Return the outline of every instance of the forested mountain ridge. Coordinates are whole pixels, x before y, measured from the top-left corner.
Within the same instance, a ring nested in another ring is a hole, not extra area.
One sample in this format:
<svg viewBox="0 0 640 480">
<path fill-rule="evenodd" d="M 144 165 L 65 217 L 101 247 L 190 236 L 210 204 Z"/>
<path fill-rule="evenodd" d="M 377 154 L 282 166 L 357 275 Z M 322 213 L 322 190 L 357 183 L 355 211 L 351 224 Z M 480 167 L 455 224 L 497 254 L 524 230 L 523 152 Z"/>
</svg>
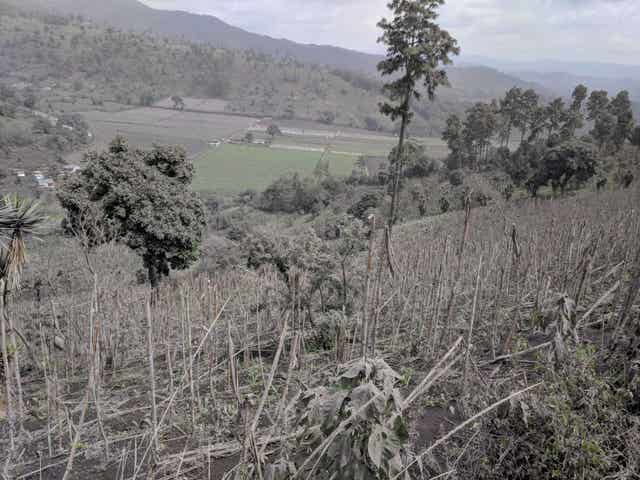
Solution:
<svg viewBox="0 0 640 480">
<path fill-rule="evenodd" d="M 121 29 L 142 32 L 152 32 L 162 36 L 181 37 L 189 41 L 210 44 L 217 47 L 247 50 L 251 50 L 279 57 L 291 57 L 302 62 L 323 65 L 329 65 L 336 68 L 347 68 L 374 73 L 376 65 L 382 57 L 333 46 L 323 45 L 300 44 L 286 39 L 278 39 L 246 31 L 228 24 L 214 16 L 196 14 L 180 11 L 170 11 L 154 9 L 145 5 L 137 0 L 110 0 L 106 2 L 97 2 L 93 0 L 4 0 L 22 7 L 48 11 L 66 15 L 81 15 L 100 23 L 111 25 Z"/>
<path fill-rule="evenodd" d="M 252 50 L 225 49 L 202 43 L 124 31 L 98 25 L 77 17 L 27 13 L 3 0 L 0 21 L 0 82 L 7 84 L 53 82 L 71 95 L 90 97 L 94 102 L 113 101 L 124 104 L 150 104 L 157 99 L 177 94 L 226 99 L 227 111 L 276 117 L 331 121 L 337 124 L 374 129 L 392 130 L 395 126 L 379 114 L 378 104 L 381 100 L 381 81 L 349 70 L 306 64 L 290 57 L 275 57 Z M 435 103 L 423 100 L 415 107 L 419 114 L 413 126 L 414 131 L 423 134 L 439 136 L 449 114 L 463 111 L 476 101 L 487 101 L 500 96 L 511 87 L 532 88 L 544 92 L 535 85 L 484 67 L 449 68 L 451 87 L 439 90 Z"/>
</svg>

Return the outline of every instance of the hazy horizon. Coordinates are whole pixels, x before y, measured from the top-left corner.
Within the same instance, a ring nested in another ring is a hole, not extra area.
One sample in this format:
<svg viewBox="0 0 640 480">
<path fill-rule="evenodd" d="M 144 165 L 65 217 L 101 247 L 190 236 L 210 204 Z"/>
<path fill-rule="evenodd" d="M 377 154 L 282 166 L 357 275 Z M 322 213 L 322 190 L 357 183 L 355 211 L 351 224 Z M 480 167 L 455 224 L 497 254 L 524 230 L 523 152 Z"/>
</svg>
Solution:
<svg viewBox="0 0 640 480">
<path fill-rule="evenodd" d="M 458 39 L 462 47 L 462 57 L 483 56 L 505 61 L 561 61 L 636 65 L 629 58 L 640 58 L 640 45 L 633 39 L 640 24 L 640 2 L 633 0 L 455 0 L 442 6 L 440 23 Z M 208 0 L 140 0 L 145 4 L 158 9 L 179 10 L 215 16 L 232 25 L 257 33 L 302 43 L 336 46 L 374 54 L 383 53 L 383 48 L 376 43 L 379 33 L 376 23 L 388 14 L 387 0 L 276 0 L 268 2 L 261 0 L 218 0 L 214 8 Z"/>
</svg>

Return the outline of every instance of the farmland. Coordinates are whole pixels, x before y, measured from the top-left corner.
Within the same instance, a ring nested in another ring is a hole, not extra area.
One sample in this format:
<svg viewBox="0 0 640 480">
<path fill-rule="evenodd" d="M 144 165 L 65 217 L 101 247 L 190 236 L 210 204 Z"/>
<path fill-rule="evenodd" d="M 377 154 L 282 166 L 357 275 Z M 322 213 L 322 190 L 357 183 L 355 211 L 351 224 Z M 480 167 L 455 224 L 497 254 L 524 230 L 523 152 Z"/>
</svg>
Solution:
<svg viewBox="0 0 640 480">
<path fill-rule="evenodd" d="M 162 100 L 154 107 L 133 108 L 116 111 L 91 110 L 81 113 L 89 124 L 94 136 L 94 143 L 85 150 L 103 150 L 116 135 L 123 135 L 133 147 L 147 148 L 155 144 L 183 146 L 196 165 L 195 189 L 202 192 L 214 192 L 234 193 L 248 189 L 262 190 L 278 177 L 292 172 L 305 176 L 311 173 L 327 148 L 330 153 L 324 157 L 329 161 L 331 173 L 340 176 L 349 175 L 359 156 L 376 157 L 376 166 L 382 163 L 397 142 L 397 138 L 387 134 L 308 121 L 283 121 L 266 119 L 262 121 L 249 117 L 212 112 L 223 108 L 223 101 L 208 101 L 195 98 L 184 98 L 188 111 L 168 110 L 171 100 Z M 208 144 L 214 140 L 226 141 L 230 140 L 241 141 L 249 131 L 257 140 L 273 140 L 272 146 L 225 144 L 217 149 Z M 426 146 L 430 156 L 441 159 L 446 153 L 446 145 L 438 138 L 416 138 L 415 141 Z M 283 134 L 271 139 L 266 133 L 266 127 L 272 123 L 279 124 Z M 67 163 L 80 163 L 84 150 L 67 156 Z"/>
<path fill-rule="evenodd" d="M 196 176 L 194 182 L 194 188 L 198 191 L 233 193 L 247 189 L 262 190 L 279 177 L 288 173 L 297 173 L 303 176 L 311 174 L 323 154 L 313 151 L 290 150 L 260 146 L 226 144 L 217 148 L 213 148 L 198 158 L 195 163 L 196 169 Z M 353 156 L 334 154 L 328 154 L 324 158 L 329 161 L 330 171 L 336 175 L 349 175 L 357 158 Z"/>
<path fill-rule="evenodd" d="M 171 145 L 180 145 L 184 147 L 190 157 L 194 157 L 207 150 L 209 142 L 214 139 L 227 138 L 235 133 L 245 131 L 255 120 L 251 118 L 245 117 L 175 111 L 150 108 L 136 108 L 113 113 L 96 110 L 82 113 L 95 135 L 95 141 L 91 149 L 103 150 L 116 135 L 124 135 L 132 146 L 146 148 L 154 144 Z M 71 156 L 69 160 L 79 160 L 83 152 Z"/>
</svg>

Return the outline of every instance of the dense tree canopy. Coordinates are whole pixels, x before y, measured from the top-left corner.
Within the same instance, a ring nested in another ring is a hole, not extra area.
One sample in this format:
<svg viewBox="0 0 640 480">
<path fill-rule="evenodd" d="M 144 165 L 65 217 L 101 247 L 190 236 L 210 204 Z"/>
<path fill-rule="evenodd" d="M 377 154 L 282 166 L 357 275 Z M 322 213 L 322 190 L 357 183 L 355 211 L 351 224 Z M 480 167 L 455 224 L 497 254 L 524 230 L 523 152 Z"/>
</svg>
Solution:
<svg viewBox="0 0 640 480">
<path fill-rule="evenodd" d="M 546 153 L 538 171 L 535 175 L 529 182 L 529 188 L 534 194 L 542 186 L 550 183 L 554 190 L 559 189 L 564 192 L 569 182 L 574 181 L 581 184 L 592 178 L 596 172 L 596 154 L 590 144 L 580 141 L 574 140 L 572 141 L 563 143 L 551 149 Z"/>
<path fill-rule="evenodd" d="M 141 256 L 148 271 L 150 283 L 155 287 L 162 277 L 169 274 L 170 269 L 186 269 L 197 260 L 205 226 L 204 209 L 199 199 L 189 188 L 194 172 L 182 149 L 175 147 L 156 147 L 148 151 L 130 149 L 124 139 L 116 138 L 106 152 L 89 154 L 87 158 L 88 164 L 81 172 L 66 179 L 59 191 L 58 196 L 67 213 L 67 228 L 76 234 L 83 236 L 90 246 L 112 240 L 122 242 Z"/>
</svg>

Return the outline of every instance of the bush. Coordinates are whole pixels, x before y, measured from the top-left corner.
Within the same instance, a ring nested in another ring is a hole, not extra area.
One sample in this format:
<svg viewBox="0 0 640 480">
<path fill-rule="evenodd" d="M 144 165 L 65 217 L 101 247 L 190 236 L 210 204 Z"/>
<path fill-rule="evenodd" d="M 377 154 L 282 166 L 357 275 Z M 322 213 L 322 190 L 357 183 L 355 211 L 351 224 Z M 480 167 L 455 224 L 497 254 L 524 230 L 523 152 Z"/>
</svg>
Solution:
<svg viewBox="0 0 640 480">
<path fill-rule="evenodd" d="M 443 196 L 443 197 L 440 198 L 439 203 L 440 208 L 442 213 L 446 213 L 449 211 L 450 207 L 450 203 L 447 198 Z"/>
<path fill-rule="evenodd" d="M 262 194 L 258 207 L 265 211 L 270 212 L 296 213 L 298 212 L 306 214 L 318 212 L 321 207 L 328 205 L 330 199 L 323 187 L 312 179 L 301 180 L 297 174 L 293 174 L 295 175 L 282 177 L 269 186 Z"/>
<path fill-rule="evenodd" d="M 547 370 L 545 386 L 535 393 L 512 403 L 508 410 L 484 421 L 477 443 L 482 462 L 464 465 L 461 478 L 529 480 L 550 479 L 579 479 L 628 478 L 628 472 L 637 472 L 640 467 L 637 442 L 640 437 L 640 427 L 625 409 L 628 392 L 614 388 L 605 376 L 597 372 L 594 351 L 582 347 L 564 361 L 559 371 Z"/>
<path fill-rule="evenodd" d="M 358 359 L 341 367 L 338 376 L 330 379 L 327 386 L 321 386 L 310 390 L 302 395 L 296 408 L 298 426 L 304 429 L 304 436 L 291 458 L 304 460 L 312 450 L 333 434 L 335 437 L 322 456 L 314 478 L 321 480 L 338 478 L 380 480 L 393 478 L 402 471 L 406 461 L 409 436 L 402 410 L 402 400 L 398 387 L 401 377 L 385 362 L 379 359 L 369 360 Z M 342 421 L 353 416 L 353 420 L 342 430 L 336 431 Z M 362 410 L 362 415 L 353 415 Z"/>
<path fill-rule="evenodd" d="M 320 122 L 328 125 L 332 125 L 335 121 L 336 117 L 335 113 L 331 111 L 324 111 L 320 113 L 318 120 Z"/>
<path fill-rule="evenodd" d="M 381 203 L 381 198 L 379 194 L 371 193 L 365 193 L 360 199 L 360 200 L 353 205 L 348 209 L 348 213 L 356 218 L 362 220 L 366 219 L 371 210 L 378 208 Z"/>
<path fill-rule="evenodd" d="M 453 186 L 459 186 L 463 185 L 464 181 L 464 175 L 462 171 L 460 170 L 455 170 L 450 172 L 449 171 L 448 177 L 449 183 Z"/>
<path fill-rule="evenodd" d="M 514 193 L 515 193 L 515 189 L 513 184 L 509 183 L 504 189 L 503 192 L 504 199 L 509 202 L 512 198 Z"/>
<path fill-rule="evenodd" d="M 409 166 L 405 169 L 404 176 L 411 178 L 420 178 L 427 177 L 434 173 L 437 169 L 437 165 L 435 161 L 432 160 L 425 156 L 420 156 Z"/>
</svg>

